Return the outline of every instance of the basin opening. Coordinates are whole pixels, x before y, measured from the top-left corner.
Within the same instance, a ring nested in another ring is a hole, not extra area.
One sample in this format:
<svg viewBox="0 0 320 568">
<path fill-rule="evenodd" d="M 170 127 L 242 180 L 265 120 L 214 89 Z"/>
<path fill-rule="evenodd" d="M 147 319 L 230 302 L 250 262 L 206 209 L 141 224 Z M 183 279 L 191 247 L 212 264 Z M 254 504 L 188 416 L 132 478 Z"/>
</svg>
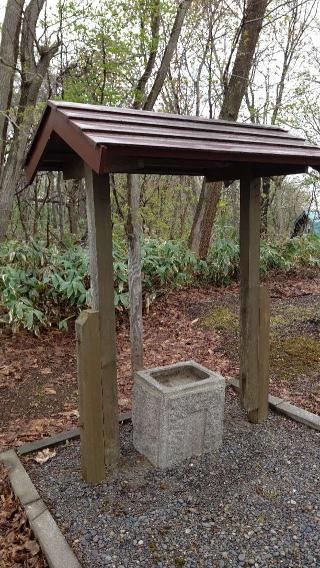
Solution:
<svg viewBox="0 0 320 568">
<path fill-rule="evenodd" d="M 173 368 L 166 370 L 167 369 L 152 372 L 150 376 L 162 385 L 169 387 L 176 387 L 201 381 L 209 378 L 209 374 L 202 370 L 197 368 L 189 365 Z"/>
</svg>

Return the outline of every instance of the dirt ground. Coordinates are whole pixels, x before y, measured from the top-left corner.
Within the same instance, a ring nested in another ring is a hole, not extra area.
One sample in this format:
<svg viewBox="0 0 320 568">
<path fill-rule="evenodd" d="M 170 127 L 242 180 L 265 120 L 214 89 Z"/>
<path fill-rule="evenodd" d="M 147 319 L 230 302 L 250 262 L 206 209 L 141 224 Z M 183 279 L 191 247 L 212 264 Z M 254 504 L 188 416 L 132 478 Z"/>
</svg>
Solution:
<svg viewBox="0 0 320 568">
<path fill-rule="evenodd" d="M 37 338 L 23 331 L 15 335 L 1 334 L 0 342 L 0 448 L 10 447 L 69 428 L 78 423 L 75 342 L 74 332 L 71 328 L 68 332 L 50 331 Z M 159 298 L 144 317 L 144 329 L 145 365 L 151 367 L 189 359 L 193 359 L 230 377 L 237 377 L 239 370 L 238 344 L 239 340 L 239 289 L 237 283 L 225 288 L 211 287 L 180 290 Z M 271 297 L 271 393 L 279 395 L 313 412 L 320 413 L 320 271 L 309 271 L 304 274 L 273 275 L 269 282 Z M 123 316 L 117 323 L 119 410 L 130 409 L 132 382 L 130 364 L 130 350 L 128 320 Z"/>
</svg>

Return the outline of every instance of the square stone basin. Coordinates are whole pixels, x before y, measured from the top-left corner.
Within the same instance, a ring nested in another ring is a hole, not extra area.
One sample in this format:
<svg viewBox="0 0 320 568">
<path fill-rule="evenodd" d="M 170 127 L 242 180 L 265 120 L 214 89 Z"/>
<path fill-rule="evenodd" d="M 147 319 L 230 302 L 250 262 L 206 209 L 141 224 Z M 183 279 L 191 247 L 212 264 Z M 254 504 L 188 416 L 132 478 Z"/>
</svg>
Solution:
<svg viewBox="0 0 320 568">
<path fill-rule="evenodd" d="M 214 450 L 220 446 L 222 441 L 225 386 L 225 380 L 221 375 L 206 368 L 193 361 L 184 362 L 157 368 L 139 371 L 135 374 L 133 400 L 133 440 L 135 448 L 144 455 L 156 466 L 162 468 L 170 467 L 193 455 L 200 455 Z"/>
</svg>

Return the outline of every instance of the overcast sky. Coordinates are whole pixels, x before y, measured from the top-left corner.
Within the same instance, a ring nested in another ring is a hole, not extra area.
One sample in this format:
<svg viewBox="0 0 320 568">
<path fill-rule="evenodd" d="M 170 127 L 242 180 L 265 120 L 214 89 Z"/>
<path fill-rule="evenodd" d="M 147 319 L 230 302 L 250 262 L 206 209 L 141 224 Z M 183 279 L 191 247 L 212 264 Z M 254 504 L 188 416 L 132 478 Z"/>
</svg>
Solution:
<svg viewBox="0 0 320 568">
<path fill-rule="evenodd" d="M 5 0 L 0 0 L 0 22 L 4 21 L 3 20 L 5 8 L 7 1 Z M 48 4 L 49 6 L 53 6 L 56 4 L 56 0 L 48 0 Z"/>
</svg>

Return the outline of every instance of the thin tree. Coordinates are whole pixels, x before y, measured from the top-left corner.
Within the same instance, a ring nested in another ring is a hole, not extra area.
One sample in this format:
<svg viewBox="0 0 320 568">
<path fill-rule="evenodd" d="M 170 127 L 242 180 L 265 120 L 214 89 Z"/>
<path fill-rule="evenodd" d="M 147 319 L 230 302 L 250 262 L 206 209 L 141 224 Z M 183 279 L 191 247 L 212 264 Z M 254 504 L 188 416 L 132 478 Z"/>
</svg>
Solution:
<svg viewBox="0 0 320 568">
<path fill-rule="evenodd" d="M 128 258 L 130 313 L 131 366 L 133 371 L 143 368 L 143 336 L 141 258 L 141 225 L 139 217 L 140 189 L 140 182 L 138 174 L 128 174 L 127 180 L 128 215 L 126 226 L 126 231 L 128 242 Z M 146 91 L 147 83 L 155 67 L 159 44 L 160 14 L 160 2 L 157 0 L 154 5 L 154 10 L 151 22 L 152 35 L 150 53 L 144 71 L 137 83 L 133 106 L 147 110 L 152 110 L 159 96 L 169 71 L 170 64 L 175 51 L 186 15 L 193 0 L 183 0 L 179 3 L 172 29 L 157 72 L 148 93 Z"/>
<path fill-rule="evenodd" d="M 282 68 L 279 80 L 276 87 L 276 95 L 271 117 L 271 125 L 276 124 L 279 114 L 281 110 L 285 91 L 285 86 L 289 71 L 297 57 L 302 40 L 308 28 L 313 20 L 315 6 L 316 2 L 312 1 L 307 5 L 301 5 L 300 0 L 294 0 L 291 12 L 287 20 L 287 33 L 284 47 L 283 48 L 283 55 Z M 271 204 L 271 181 L 270 176 L 262 179 L 261 208 L 261 236 L 266 237 L 268 233 L 268 220 L 269 208 Z"/>
</svg>

